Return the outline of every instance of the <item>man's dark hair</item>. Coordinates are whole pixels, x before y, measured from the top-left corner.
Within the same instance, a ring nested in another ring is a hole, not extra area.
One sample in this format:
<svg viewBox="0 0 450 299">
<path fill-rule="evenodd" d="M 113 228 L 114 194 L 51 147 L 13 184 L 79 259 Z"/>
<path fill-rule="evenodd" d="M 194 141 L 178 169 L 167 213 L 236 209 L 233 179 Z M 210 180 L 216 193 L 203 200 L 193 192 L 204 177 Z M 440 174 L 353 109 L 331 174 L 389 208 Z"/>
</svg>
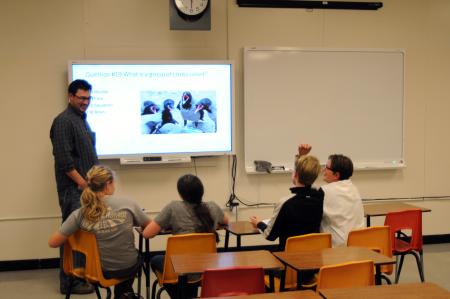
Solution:
<svg viewBox="0 0 450 299">
<path fill-rule="evenodd" d="M 78 92 L 77 91 L 81 89 L 81 90 L 90 91 L 92 90 L 92 87 L 86 80 L 78 79 L 70 83 L 69 87 L 68 88 L 68 93 L 74 95 Z"/>
<path fill-rule="evenodd" d="M 201 233 L 208 232 L 212 232 L 216 233 L 214 225 L 214 221 L 210 213 L 208 206 L 202 202 L 202 198 L 204 193 L 204 188 L 202 183 L 198 177 L 189 173 L 178 178 L 177 187 L 178 192 L 183 200 L 190 203 L 194 205 L 193 209 L 195 213 L 201 224 L 201 226 L 196 229 L 196 232 Z M 216 236 L 217 239 L 217 233 Z"/>
<path fill-rule="evenodd" d="M 333 172 L 339 172 L 339 180 L 346 180 L 350 178 L 352 176 L 353 172 L 353 164 L 350 158 L 341 154 L 332 154 L 334 155 L 330 155 L 328 159 L 329 159 L 331 163 L 330 167 Z"/>
</svg>

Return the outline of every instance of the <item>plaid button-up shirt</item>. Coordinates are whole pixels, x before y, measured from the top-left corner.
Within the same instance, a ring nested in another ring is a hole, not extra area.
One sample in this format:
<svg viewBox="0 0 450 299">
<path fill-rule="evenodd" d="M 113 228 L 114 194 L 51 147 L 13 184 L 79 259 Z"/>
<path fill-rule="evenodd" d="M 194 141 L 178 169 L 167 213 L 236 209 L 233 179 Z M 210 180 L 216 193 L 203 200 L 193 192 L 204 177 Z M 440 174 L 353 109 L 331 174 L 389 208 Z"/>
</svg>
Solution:
<svg viewBox="0 0 450 299">
<path fill-rule="evenodd" d="M 69 105 L 68 107 L 54 119 L 50 132 L 50 136 L 53 147 L 53 154 L 55 162 L 55 174 L 58 192 L 59 192 L 71 186 L 77 187 L 75 183 L 65 174 L 75 168 L 81 176 L 85 177 L 87 172 L 93 165 L 98 164 L 98 159 L 95 147 L 95 134 L 90 128 L 86 118 L 86 113 L 81 114 Z"/>
</svg>

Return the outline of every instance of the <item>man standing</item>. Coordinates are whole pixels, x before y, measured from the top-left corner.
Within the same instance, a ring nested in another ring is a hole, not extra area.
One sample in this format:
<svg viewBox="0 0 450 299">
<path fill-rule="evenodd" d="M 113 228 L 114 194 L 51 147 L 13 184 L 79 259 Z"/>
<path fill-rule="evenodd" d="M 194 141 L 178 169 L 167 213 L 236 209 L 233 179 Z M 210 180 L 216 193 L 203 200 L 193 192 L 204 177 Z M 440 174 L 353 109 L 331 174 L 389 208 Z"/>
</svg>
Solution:
<svg viewBox="0 0 450 299">
<path fill-rule="evenodd" d="M 67 108 L 54 119 L 50 132 L 50 136 L 53 147 L 53 154 L 55 162 L 55 173 L 59 203 L 61 209 L 63 222 L 76 209 L 80 207 L 80 196 L 82 191 L 87 185 L 85 178 L 87 172 L 93 165 L 98 164 L 97 154 L 95 148 L 95 133 L 92 132 L 86 119 L 86 111 L 90 103 L 92 86 L 86 80 L 75 80 L 68 86 L 68 98 L 69 102 Z M 83 283 L 76 281 L 72 287 L 72 293 L 85 294 L 92 293 L 94 289 L 92 285 Z M 60 249 L 60 290 L 62 294 L 66 293 L 68 285 L 68 278 L 64 273 L 62 268 L 63 246 Z"/>
<path fill-rule="evenodd" d="M 331 233 L 332 239 L 333 247 L 340 246 L 345 246 L 347 242 L 348 233 L 352 230 L 365 227 L 364 213 L 361 196 L 358 190 L 350 179 L 353 173 L 353 164 L 350 158 L 340 154 L 334 154 L 329 156 L 326 164 L 323 170 L 323 180 L 328 183 L 320 188 L 324 191 L 323 214 L 320 232 Z M 298 147 L 299 153 L 309 153 L 311 146 L 307 144 L 303 144 Z"/>
</svg>

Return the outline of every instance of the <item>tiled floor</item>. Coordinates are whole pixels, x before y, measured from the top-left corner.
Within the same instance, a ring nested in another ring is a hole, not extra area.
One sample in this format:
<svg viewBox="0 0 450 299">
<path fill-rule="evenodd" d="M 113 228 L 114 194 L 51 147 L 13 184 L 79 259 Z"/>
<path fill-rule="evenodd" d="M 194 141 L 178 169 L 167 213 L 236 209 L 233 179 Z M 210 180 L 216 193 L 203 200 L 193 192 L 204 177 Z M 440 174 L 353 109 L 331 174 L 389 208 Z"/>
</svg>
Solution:
<svg viewBox="0 0 450 299">
<path fill-rule="evenodd" d="M 49 269 L 47 270 L 15 271 L 7 272 L 0 272 L 0 298 L 6 298 L 10 299 L 21 298 L 43 299 L 64 298 L 58 291 L 58 269 Z M 435 245 L 426 245 L 424 249 L 425 278 L 427 282 L 433 282 L 449 290 L 450 292 L 450 244 L 437 244 Z M 400 279 L 400 283 L 411 282 L 419 282 L 420 280 L 414 258 L 407 255 Z M 96 298 L 95 294 L 89 295 L 74 295 L 70 297 L 75 299 L 80 298 L 88 299 Z M 167 293 L 163 292 L 162 298 L 168 298 Z M 152 274 L 152 282 L 155 277 Z M 145 286 L 144 280 L 142 280 L 143 286 Z"/>
</svg>

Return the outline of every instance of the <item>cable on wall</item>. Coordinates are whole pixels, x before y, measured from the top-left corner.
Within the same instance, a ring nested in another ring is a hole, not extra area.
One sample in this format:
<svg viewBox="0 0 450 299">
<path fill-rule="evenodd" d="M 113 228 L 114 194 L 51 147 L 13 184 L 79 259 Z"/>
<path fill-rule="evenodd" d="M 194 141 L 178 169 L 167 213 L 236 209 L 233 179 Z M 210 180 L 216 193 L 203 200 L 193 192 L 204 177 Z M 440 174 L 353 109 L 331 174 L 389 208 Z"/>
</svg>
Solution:
<svg viewBox="0 0 450 299">
<path fill-rule="evenodd" d="M 238 197 L 235 192 L 236 181 L 237 169 L 237 159 L 236 155 L 232 156 L 231 176 L 232 184 L 231 193 L 227 202 L 226 205 L 229 209 L 231 212 L 235 207 L 236 209 L 236 214 L 237 212 L 237 207 L 241 204 L 248 207 L 263 206 L 268 205 L 272 207 L 273 203 L 253 203 L 245 202 Z"/>
</svg>

